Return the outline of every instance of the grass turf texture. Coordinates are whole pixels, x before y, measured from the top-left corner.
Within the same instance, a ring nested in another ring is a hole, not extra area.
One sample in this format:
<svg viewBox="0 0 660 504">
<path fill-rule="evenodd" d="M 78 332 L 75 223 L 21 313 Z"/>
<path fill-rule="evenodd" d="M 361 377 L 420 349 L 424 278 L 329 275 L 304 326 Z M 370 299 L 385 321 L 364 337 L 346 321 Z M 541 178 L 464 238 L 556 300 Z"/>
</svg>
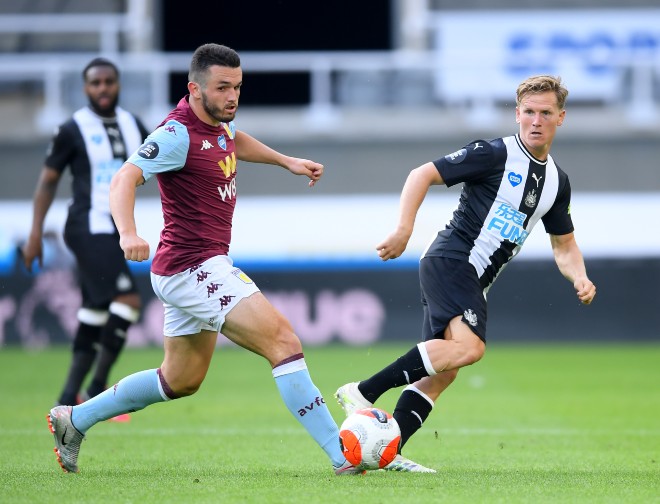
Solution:
<svg viewBox="0 0 660 504">
<path fill-rule="evenodd" d="M 440 471 L 436 475 L 371 472 L 363 477 L 335 477 L 326 458 L 282 405 L 266 361 L 235 347 L 218 350 L 203 387 L 195 396 L 167 404 L 157 404 L 133 415 L 130 424 L 101 423 L 93 428 L 82 445 L 79 475 L 63 474 L 55 460 L 52 439 L 44 418 L 59 391 L 70 356 L 65 347 L 34 352 L 11 349 L 0 350 L 0 395 L 3 407 L 0 419 L 0 502 L 155 502 L 283 503 L 288 502 L 489 502 L 581 503 L 660 502 L 660 345 L 602 346 L 511 346 L 491 344 L 483 360 L 463 371 L 403 453 Z M 306 349 L 307 363 L 337 422 L 344 418 L 332 395 L 338 385 L 367 376 L 408 349 L 410 345 L 380 345 L 368 348 L 335 346 Z M 116 377 L 160 365 L 161 349 L 127 350 L 114 371 Z M 392 412 L 397 396 L 392 390 L 377 405 Z"/>
</svg>

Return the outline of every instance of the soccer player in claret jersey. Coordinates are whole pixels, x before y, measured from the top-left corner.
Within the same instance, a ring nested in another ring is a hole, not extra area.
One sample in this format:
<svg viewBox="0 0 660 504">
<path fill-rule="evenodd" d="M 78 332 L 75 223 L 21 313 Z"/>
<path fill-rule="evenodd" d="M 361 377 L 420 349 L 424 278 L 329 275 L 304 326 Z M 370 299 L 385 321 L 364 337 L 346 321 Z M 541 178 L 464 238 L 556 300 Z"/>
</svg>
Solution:
<svg viewBox="0 0 660 504">
<path fill-rule="evenodd" d="M 337 390 L 336 398 L 347 414 L 357 409 L 372 406 L 382 394 L 393 388 L 406 385 L 392 414 L 401 428 L 401 448 L 423 424 L 441 393 L 454 381 L 460 368 L 477 362 L 484 355 L 486 342 L 486 293 L 506 264 L 517 254 L 534 225 L 541 219 L 549 236 L 555 260 L 561 273 L 573 284 L 580 302 L 590 305 L 596 293 L 595 285 L 589 280 L 581 252 L 574 237 L 570 208 L 571 191 L 568 177 L 555 163 L 549 152 L 558 127 L 562 125 L 566 113 L 564 107 L 568 92 L 559 79 L 551 76 L 536 76 L 523 81 L 517 89 L 516 121 L 520 124 L 519 134 L 490 141 L 476 140 L 455 152 L 412 170 L 402 190 L 398 227 L 375 248 L 383 261 L 398 258 L 405 249 L 412 233 L 416 215 L 431 185 L 464 183 L 459 205 L 450 222 L 440 231 L 424 253 L 419 268 L 423 310 L 422 342 L 394 362 L 366 380 L 346 384 Z M 406 458 L 400 453 L 386 470 L 413 472 L 436 472 Z"/>
<path fill-rule="evenodd" d="M 236 177 L 238 160 L 279 165 L 294 174 L 309 177 L 311 187 L 322 177 L 324 166 L 312 161 L 283 155 L 236 128 L 234 123 L 243 77 L 238 54 L 230 48 L 215 44 L 206 44 L 196 49 L 191 61 L 187 94 L 111 180 L 110 207 L 120 235 L 120 244 L 128 260 L 143 261 L 149 258 L 149 244 L 137 235 L 134 213 L 136 187 L 155 176 L 158 180 L 165 224 L 152 265 L 152 287 L 165 306 L 164 359 L 160 367 L 136 373 L 121 380 L 111 389 L 80 405 L 54 407 L 47 416 L 55 441 L 58 460 L 65 471 L 78 472 L 78 452 L 85 433 L 98 422 L 121 413 L 138 411 L 153 403 L 172 400 L 194 394 L 203 382 L 213 355 L 219 331 L 235 343 L 266 358 L 272 366 L 272 375 L 287 407 L 327 455 L 337 475 L 362 473 L 345 460 L 339 445 L 338 429 L 320 392 L 311 379 L 303 356 L 301 344 L 289 322 L 267 300 L 247 274 L 233 265 L 228 255 L 233 215 L 237 194 Z"/>
</svg>

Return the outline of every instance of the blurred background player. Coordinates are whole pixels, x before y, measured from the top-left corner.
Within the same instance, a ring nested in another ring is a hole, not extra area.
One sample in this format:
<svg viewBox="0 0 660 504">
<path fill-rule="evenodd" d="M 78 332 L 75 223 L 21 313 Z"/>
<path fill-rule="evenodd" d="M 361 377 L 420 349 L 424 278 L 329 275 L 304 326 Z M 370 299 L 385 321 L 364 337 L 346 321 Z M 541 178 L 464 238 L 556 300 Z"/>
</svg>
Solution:
<svg viewBox="0 0 660 504">
<path fill-rule="evenodd" d="M 362 473 L 346 460 L 339 445 L 339 431 L 321 393 L 312 381 L 302 351 L 301 343 L 287 319 L 274 308 L 251 279 L 228 257 L 237 192 L 237 160 L 281 166 L 293 174 L 308 177 L 310 188 L 323 176 L 323 165 L 309 160 L 283 155 L 236 128 L 234 124 L 243 78 L 239 55 L 230 48 L 216 44 L 204 44 L 194 52 L 190 66 L 188 93 L 122 167 L 113 180 L 110 193 L 111 210 L 121 236 L 120 243 L 127 259 L 141 262 L 149 257 L 149 244 L 137 235 L 134 213 L 136 187 L 155 176 L 158 180 L 165 224 L 151 268 L 152 287 L 165 306 L 164 335 L 164 358 L 160 367 L 135 373 L 122 379 L 112 388 L 80 405 L 54 407 L 47 416 L 55 440 L 58 461 L 65 471 L 78 472 L 77 457 L 85 433 L 98 422 L 123 413 L 140 410 L 152 404 L 195 394 L 206 377 L 217 342 L 218 332 L 242 347 L 264 357 L 272 366 L 272 376 L 286 406 L 328 456 L 336 475 Z"/>
<path fill-rule="evenodd" d="M 78 312 L 79 325 L 73 341 L 73 354 L 67 377 L 57 403 L 71 405 L 99 394 L 106 388 L 110 372 L 125 344 L 127 330 L 140 316 L 141 300 L 119 244 L 119 236 L 110 213 L 109 202 L 110 181 L 130 153 L 138 148 L 148 133 L 140 119 L 118 106 L 120 87 L 118 69 L 110 60 L 95 57 L 83 70 L 84 91 L 89 102 L 58 128 L 53 138 L 34 193 L 32 229 L 22 251 L 25 266 L 31 273 L 34 260 L 43 265 L 43 228 L 46 215 L 54 199 L 60 179 L 67 166 L 71 169 L 73 200 L 69 207 L 64 233 L 64 241 L 75 257 L 82 294 L 82 306 Z M 94 372 L 86 390 L 81 393 L 81 388 L 93 365 Z M 115 420 L 127 420 L 129 416 L 125 415 Z"/>
<path fill-rule="evenodd" d="M 570 211 L 571 190 L 568 177 L 555 163 L 549 152 L 558 127 L 562 124 L 566 113 L 564 107 L 568 92 L 558 77 L 536 76 L 521 82 L 516 93 L 516 122 L 520 125 L 518 134 L 489 141 L 474 141 L 456 152 L 412 170 L 401 192 L 399 226 L 376 248 L 382 261 L 398 258 L 405 250 L 412 233 L 417 213 L 431 185 L 464 183 L 459 205 L 449 223 L 426 249 L 420 262 L 419 271 L 423 310 L 422 342 L 394 362 L 366 380 L 347 384 L 337 389 L 336 398 L 346 413 L 373 405 L 382 394 L 393 388 L 406 385 L 392 414 L 400 425 L 403 445 L 422 426 L 439 396 L 455 379 L 459 368 L 478 362 L 485 353 L 487 309 L 486 293 L 504 267 L 519 251 L 535 224 L 541 219 L 549 236 L 555 260 L 561 273 L 573 284 L 581 303 L 590 304 L 596 293 L 595 285 L 588 279 L 582 254 L 576 242 Z M 400 454 L 386 469 L 411 472 L 436 472 L 404 457 Z"/>
</svg>

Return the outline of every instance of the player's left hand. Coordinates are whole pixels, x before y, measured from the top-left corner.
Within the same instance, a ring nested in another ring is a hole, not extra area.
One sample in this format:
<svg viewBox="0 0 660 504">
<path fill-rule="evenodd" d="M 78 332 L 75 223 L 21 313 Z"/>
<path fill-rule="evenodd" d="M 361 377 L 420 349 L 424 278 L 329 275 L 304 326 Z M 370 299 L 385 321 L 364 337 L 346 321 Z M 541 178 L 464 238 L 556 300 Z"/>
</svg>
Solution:
<svg viewBox="0 0 660 504">
<path fill-rule="evenodd" d="M 574 285 L 579 299 L 583 304 L 588 305 L 592 302 L 596 294 L 596 287 L 588 278 L 584 277 L 575 280 Z"/>
<path fill-rule="evenodd" d="M 324 166 L 321 164 L 310 160 L 298 158 L 290 158 L 286 168 L 293 174 L 307 176 L 310 180 L 309 187 L 313 187 L 323 174 Z"/>
</svg>

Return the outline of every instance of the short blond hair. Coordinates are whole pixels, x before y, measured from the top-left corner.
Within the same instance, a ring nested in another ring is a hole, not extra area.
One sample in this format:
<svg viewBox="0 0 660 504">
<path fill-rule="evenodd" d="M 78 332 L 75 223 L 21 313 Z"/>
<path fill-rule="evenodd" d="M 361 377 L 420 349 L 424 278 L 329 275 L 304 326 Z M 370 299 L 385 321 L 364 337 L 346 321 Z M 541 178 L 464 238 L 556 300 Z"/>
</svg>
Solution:
<svg viewBox="0 0 660 504">
<path fill-rule="evenodd" d="M 520 106 L 524 97 L 530 94 L 537 94 L 547 92 L 554 92 L 556 96 L 559 110 L 564 110 L 566 99 L 568 95 L 568 90 L 562 85 L 561 78 L 548 75 L 539 75 L 530 77 L 519 84 L 516 93 L 516 100 L 517 106 Z"/>
</svg>

